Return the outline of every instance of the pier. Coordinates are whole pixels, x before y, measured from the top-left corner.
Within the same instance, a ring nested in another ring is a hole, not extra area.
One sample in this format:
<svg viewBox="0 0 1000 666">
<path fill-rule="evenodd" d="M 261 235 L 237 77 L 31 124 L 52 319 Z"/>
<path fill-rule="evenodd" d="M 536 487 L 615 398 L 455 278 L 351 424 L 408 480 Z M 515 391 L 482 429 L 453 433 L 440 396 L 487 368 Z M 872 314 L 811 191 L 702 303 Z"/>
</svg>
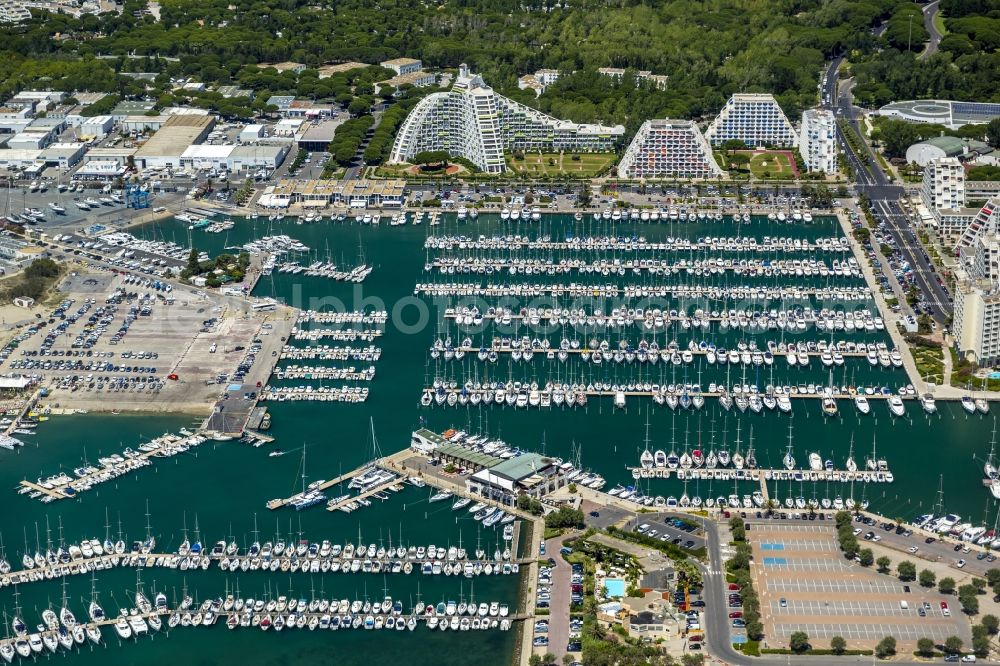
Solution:
<svg viewBox="0 0 1000 666">
<path fill-rule="evenodd" d="M 75 497 L 80 493 L 88 490 L 97 485 L 111 480 L 151 464 L 154 457 L 168 457 L 185 452 L 207 441 L 205 436 L 184 431 L 181 435 L 166 434 L 140 446 L 138 451 L 128 450 L 122 455 L 117 454 L 102 459 L 99 467 L 85 465 L 76 469 L 87 471 L 73 478 L 64 473 L 51 477 L 45 481 L 32 482 L 27 480 L 20 481 L 21 493 L 30 493 L 33 498 L 41 498 L 43 502 L 48 502 Z"/>
<path fill-rule="evenodd" d="M 503 345 L 490 345 L 482 348 L 467 346 L 452 347 L 451 351 L 474 355 L 482 351 L 500 354 L 510 354 L 516 352 L 523 354 L 528 352 L 549 358 L 555 358 L 558 353 L 579 354 L 626 353 L 624 349 L 577 348 L 533 347 L 516 348 Z M 861 350 L 856 347 L 852 350 L 845 345 L 843 349 L 834 345 L 824 349 L 814 348 L 807 351 L 789 350 L 784 351 L 764 349 L 731 350 L 737 353 L 749 356 L 755 354 L 761 355 L 768 353 L 783 356 L 788 353 L 805 354 L 810 357 L 819 357 L 836 352 L 845 357 L 867 357 L 868 349 Z M 670 363 L 669 355 L 679 356 L 689 354 L 693 356 L 706 356 L 712 350 L 704 349 L 678 349 L 673 350 L 669 349 L 661 349 L 657 352 L 665 363 Z M 771 365 L 762 358 L 759 364 L 755 363 L 749 358 L 742 365 Z M 440 348 L 432 347 L 433 350 L 443 351 L 444 347 Z M 635 348 L 627 350 L 632 353 L 639 351 Z"/>
<path fill-rule="evenodd" d="M 395 478 L 392 480 L 378 485 L 364 491 L 358 495 L 346 497 L 339 501 L 333 501 L 327 504 L 327 510 L 330 511 L 342 510 L 348 508 L 350 504 L 367 498 L 387 490 L 392 490 L 396 492 L 402 489 L 399 479 Z"/>
<path fill-rule="evenodd" d="M 371 463 L 367 463 L 359 467 L 339 475 L 332 479 L 323 481 L 311 486 L 310 489 L 322 492 L 346 482 L 350 482 L 354 478 L 372 469 L 373 465 L 387 469 L 391 469 L 395 462 L 402 460 L 412 454 L 408 449 L 404 450 Z M 267 502 L 266 507 L 271 510 L 279 509 L 291 503 L 294 498 L 301 494 L 297 494 L 286 498 L 273 499 Z M 391 484 L 382 484 L 386 486 L 399 483 L 400 479 L 396 478 Z"/>
<path fill-rule="evenodd" d="M 895 477 L 888 468 L 858 470 L 766 469 L 757 468 L 749 469 L 739 469 L 717 468 L 713 469 L 699 468 L 690 469 L 659 467 L 627 467 L 633 479 L 668 479 L 675 476 L 678 480 L 707 480 L 760 482 L 763 484 L 769 481 L 826 481 L 842 483 L 856 482 L 869 483 L 892 483 Z"/>
<path fill-rule="evenodd" d="M 328 573 L 382 573 L 462 576 L 469 578 L 485 575 L 507 575 L 518 574 L 520 566 L 532 563 L 531 557 L 519 558 L 516 553 L 517 539 L 513 538 L 502 552 L 498 545 L 491 558 L 487 552 L 473 553 L 451 547 L 423 547 L 373 548 L 331 545 L 329 541 L 310 544 L 308 550 L 299 555 L 292 545 L 279 556 L 263 548 L 246 554 L 225 549 L 221 552 L 209 551 L 179 553 L 129 552 L 70 557 L 65 560 L 13 571 L 0 575 L 0 588 L 119 568 L 149 569 L 154 568 L 188 571 L 209 570 L 214 563 L 221 571 L 239 572 Z"/>
</svg>

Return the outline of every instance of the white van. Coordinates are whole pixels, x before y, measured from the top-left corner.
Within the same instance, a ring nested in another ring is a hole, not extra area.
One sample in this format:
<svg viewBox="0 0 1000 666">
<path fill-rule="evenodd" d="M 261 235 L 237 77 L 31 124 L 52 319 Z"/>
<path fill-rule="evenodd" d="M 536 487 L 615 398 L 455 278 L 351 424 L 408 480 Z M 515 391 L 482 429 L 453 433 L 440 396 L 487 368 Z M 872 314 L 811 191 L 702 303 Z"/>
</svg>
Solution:
<svg viewBox="0 0 1000 666">
<path fill-rule="evenodd" d="M 900 600 L 899 605 L 901 610 L 908 610 L 908 602 L 905 600 Z"/>
</svg>

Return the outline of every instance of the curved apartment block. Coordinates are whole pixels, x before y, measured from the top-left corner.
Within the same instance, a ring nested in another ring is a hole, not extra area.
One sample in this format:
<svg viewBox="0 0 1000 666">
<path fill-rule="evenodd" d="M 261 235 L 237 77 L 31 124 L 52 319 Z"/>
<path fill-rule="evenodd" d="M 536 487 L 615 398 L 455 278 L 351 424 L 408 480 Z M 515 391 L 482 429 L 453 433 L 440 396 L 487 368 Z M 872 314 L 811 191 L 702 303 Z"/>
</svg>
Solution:
<svg viewBox="0 0 1000 666">
<path fill-rule="evenodd" d="M 451 91 L 428 95 L 418 103 L 403 122 L 393 146 L 390 162 L 408 162 L 419 152 L 446 150 L 452 155 L 466 158 L 486 173 L 500 173 L 506 170 L 504 151 L 545 152 L 609 152 L 614 150 L 624 134 L 624 127 L 574 123 L 560 120 L 497 94 L 479 75 L 471 74 L 464 63 Z"/>
</svg>

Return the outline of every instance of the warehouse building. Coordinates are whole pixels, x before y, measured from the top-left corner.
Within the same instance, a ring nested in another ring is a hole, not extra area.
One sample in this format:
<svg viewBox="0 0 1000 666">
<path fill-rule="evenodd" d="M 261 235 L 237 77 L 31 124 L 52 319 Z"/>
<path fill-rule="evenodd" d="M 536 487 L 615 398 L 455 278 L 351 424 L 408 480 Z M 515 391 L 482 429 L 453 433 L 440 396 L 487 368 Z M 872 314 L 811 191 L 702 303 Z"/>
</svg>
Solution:
<svg viewBox="0 0 1000 666">
<path fill-rule="evenodd" d="M 215 119 L 211 116 L 202 116 L 198 115 L 186 116 L 177 115 L 169 117 L 162 127 L 135 152 L 135 164 L 142 168 L 167 167 L 177 167 L 181 165 L 181 157 L 188 148 L 203 141 L 215 125 Z"/>
</svg>

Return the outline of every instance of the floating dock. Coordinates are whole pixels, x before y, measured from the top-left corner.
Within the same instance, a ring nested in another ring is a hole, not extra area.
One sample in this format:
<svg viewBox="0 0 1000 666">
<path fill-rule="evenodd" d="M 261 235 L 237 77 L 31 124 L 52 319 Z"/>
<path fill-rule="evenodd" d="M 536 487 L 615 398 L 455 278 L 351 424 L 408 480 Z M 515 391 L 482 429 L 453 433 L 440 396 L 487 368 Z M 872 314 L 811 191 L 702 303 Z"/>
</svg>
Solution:
<svg viewBox="0 0 1000 666">
<path fill-rule="evenodd" d="M 741 469 L 719 468 L 712 469 L 700 468 L 686 469 L 680 468 L 674 469 L 663 467 L 628 467 L 629 471 L 634 479 L 668 479 L 674 477 L 680 480 L 705 480 L 763 482 L 774 481 L 826 481 L 835 482 L 890 483 L 894 482 L 894 476 L 889 469 L 867 470 L 860 469 L 853 471 L 848 470 L 776 469 Z"/>
</svg>

